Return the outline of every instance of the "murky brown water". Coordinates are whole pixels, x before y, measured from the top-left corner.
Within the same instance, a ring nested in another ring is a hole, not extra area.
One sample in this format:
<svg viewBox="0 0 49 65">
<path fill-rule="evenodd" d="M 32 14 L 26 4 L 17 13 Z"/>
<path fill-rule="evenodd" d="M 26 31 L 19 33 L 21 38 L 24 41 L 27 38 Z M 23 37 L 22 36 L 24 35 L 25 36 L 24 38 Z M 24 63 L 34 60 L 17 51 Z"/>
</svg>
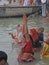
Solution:
<svg viewBox="0 0 49 65">
<path fill-rule="evenodd" d="M 1 50 L 5 51 L 8 55 L 8 61 L 9 65 L 48 65 L 49 63 L 49 59 L 43 59 L 45 60 L 41 59 L 41 52 L 39 53 L 35 53 L 35 58 L 37 59 L 33 61 L 35 62 L 25 63 L 18 63 L 17 61 L 17 57 L 20 49 L 20 45 L 16 45 L 16 47 L 13 43 L 13 38 L 12 40 L 11 36 L 9 36 L 8 32 L 12 32 L 15 33 L 16 31 L 16 25 L 18 24 L 22 24 L 22 20 L 23 22 L 22 18 L 3 18 L 5 19 L 0 19 L 0 50 Z M 49 32 L 49 23 L 45 22 L 43 21 L 45 20 L 41 20 L 43 19 L 39 16 L 35 17 L 37 16 L 33 17 L 28 20 L 29 21 L 28 24 L 29 29 L 31 27 L 36 27 L 36 28 L 40 27 L 44 27 L 45 29 L 44 34 L 46 37 L 46 33 Z"/>
</svg>

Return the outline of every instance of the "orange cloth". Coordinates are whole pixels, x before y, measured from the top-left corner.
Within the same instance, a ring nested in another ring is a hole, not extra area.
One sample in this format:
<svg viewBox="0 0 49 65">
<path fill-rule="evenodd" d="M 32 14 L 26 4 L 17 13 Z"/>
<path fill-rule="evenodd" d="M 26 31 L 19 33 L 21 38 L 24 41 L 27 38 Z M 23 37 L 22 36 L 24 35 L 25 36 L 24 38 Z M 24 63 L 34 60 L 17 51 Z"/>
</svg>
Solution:
<svg viewBox="0 0 49 65">
<path fill-rule="evenodd" d="M 36 31 L 36 29 L 35 28 L 31 28 L 30 31 L 30 33 L 35 33 Z"/>
<path fill-rule="evenodd" d="M 36 34 L 32 36 L 33 41 L 34 40 L 38 39 L 38 35 Z"/>
<path fill-rule="evenodd" d="M 49 58 L 49 45 L 46 43 L 45 43 L 43 48 L 42 57 L 45 58 Z"/>
<path fill-rule="evenodd" d="M 33 40 L 34 40 L 38 39 L 38 35 L 36 31 L 37 30 L 33 28 L 29 30 L 31 31 L 30 32 Z"/>
</svg>

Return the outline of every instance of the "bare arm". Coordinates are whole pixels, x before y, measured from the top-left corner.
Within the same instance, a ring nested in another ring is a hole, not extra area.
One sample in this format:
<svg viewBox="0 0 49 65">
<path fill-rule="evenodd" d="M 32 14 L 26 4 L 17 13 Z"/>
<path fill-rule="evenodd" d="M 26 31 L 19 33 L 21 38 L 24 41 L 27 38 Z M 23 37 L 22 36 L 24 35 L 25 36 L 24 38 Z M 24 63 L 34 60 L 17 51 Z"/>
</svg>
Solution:
<svg viewBox="0 0 49 65">
<path fill-rule="evenodd" d="M 14 34 L 10 32 L 7 34 L 11 35 L 12 38 L 15 39 L 16 35 L 12 35 Z"/>
<path fill-rule="evenodd" d="M 29 41 L 30 39 L 28 31 L 27 21 L 27 17 L 25 13 L 23 16 L 23 35 L 25 35 L 26 40 Z"/>
<path fill-rule="evenodd" d="M 25 13 L 23 16 L 23 32 L 22 30 L 23 34 L 23 35 L 27 33 L 28 33 L 27 21 L 27 17 Z"/>
</svg>

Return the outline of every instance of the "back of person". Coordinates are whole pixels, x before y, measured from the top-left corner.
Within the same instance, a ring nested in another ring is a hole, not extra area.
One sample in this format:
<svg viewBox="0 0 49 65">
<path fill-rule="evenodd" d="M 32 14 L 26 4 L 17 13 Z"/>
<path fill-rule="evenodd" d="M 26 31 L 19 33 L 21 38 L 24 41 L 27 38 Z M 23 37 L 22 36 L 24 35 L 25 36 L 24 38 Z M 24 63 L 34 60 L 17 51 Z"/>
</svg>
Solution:
<svg viewBox="0 0 49 65">
<path fill-rule="evenodd" d="M 39 34 L 39 41 L 44 41 L 44 34 Z"/>
</svg>

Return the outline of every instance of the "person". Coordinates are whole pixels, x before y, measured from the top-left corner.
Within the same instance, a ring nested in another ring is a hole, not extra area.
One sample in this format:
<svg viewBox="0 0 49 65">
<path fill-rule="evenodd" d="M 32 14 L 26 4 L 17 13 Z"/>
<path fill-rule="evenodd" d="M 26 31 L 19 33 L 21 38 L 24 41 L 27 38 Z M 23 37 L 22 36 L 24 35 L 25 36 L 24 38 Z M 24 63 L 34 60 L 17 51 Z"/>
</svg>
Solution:
<svg viewBox="0 0 49 65">
<path fill-rule="evenodd" d="M 18 43 L 21 43 L 22 33 L 22 26 L 18 24 L 16 28 L 17 33 L 15 34 L 14 34 L 10 32 L 9 31 L 9 35 L 11 35 L 14 40 Z"/>
<path fill-rule="evenodd" d="M 42 56 L 42 58 L 49 58 L 49 34 L 48 32 L 46 39 L 43 49 Z"/>
<path fill-rule="evenodd" d="M 31 39 L 30 41 L 30 37 L 28 31 L 27 22 L 27 18 L 25 13 L 23 16 L 23 32 L 22 30 L 23 34 L 24 38 L 23 37 L 22 44 L 23 44 L 21 50 L 21 51 L 18 57 L 18 60 L 29 62 L 29 61 L 33 61 L 34 59 L 33 49 Z"/>
<path fill-rule="evenodd" d="M 35 28 L 31 28 L 30 30 L 30 34 L 32 38 L 33 42 L 32 40 L 33 44 L 32 42 L 34 48 L 34 52 L 39 52 L 40 45 L 39 41 L 39 37 Z"/>
<path fill-rule="evenodd" d="M 35 0 L 28 0 L 30 6 L 31 5 L 32 5 L 34 1 Z"/>
<path fill-rule="evenodd" d="M 29 4 L 28 0 L 24 0 L 23 6 L 28 6 Z"/>
<path fill-rule="evenodd" d="M 41 45 L 43 45 L 44 39 L 44 28 L 42 27 L 40 27 L 37 32 L 39 37 L 39 41 Z"/>
<path fill-rule="evenodd" d="M 17 34 L 18 42 L 21 42 L 21 38 L 23 37 L 22 32 L 22 25 L 18 24 L 20 25 L 17 25 L 16 30 L 17 30 Z"/>
<path fill-rule="evenodd" d="M 37 32 L 35 28 L 31 28 L 30 31 L 30 35 L 31 35 L 33 40 L 36 41 L 34 40 L 38 39 L 38 37 Z"/>
<path fill-rule="evenodd" d="M 24 1 L 25 0 L 20 0 L 20 5 L 22 5 L 23 7 Z"/>
<path fill-rule="evenodd" d="M 4 51 L 0 51 L 0 65 L 8 65 L 7 59 L 8 59 L 7 55 Z"/>
<path fill-rule="evenodd" d="M 36 0 L 36 4 L 39 5 L 41 5 L 41 0 Z"/>
<path fill-rule="evenodd" d="M 47 0 L 41 0 L 42 10 L 42 16 L 45 17 L 46 17 L 46 8 Z"/>
</svg>

